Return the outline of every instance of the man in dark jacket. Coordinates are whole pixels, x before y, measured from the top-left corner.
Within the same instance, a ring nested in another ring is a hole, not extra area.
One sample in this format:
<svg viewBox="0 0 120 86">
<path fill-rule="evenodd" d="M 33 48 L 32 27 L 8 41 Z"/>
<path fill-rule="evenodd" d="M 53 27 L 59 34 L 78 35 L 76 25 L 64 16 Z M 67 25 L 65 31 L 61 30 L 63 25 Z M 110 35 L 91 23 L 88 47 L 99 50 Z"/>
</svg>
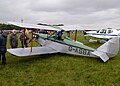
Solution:
<svg viewBox="0 0 120 86">
<path fill-rule="evenodd" d="M 20 36 L 20 38 L 21 44 L 23 49 L 25 47 L 23 46 L 28 47 L 28 42 L 29 38 L 27 34 L 23 32 L 22 32 Z"/>
<path fill-rule="evenodd" d="M 6 58 L 5 54 L 7 51 L 6 47 L 7 39 L 7 32 L 5 31 L 4 30 L 2 34 L 0 34 L 0 60 L 2 55 L 2 64 L 5 65 L 6 63 Z"/>
<path fill-rule="evenodd" d="M 12 29 L 12 33 L 10 35 L 9 40 L 11 48 L 17 48 L 18 44 L 18 37 L 17 36 L 15 28 L 13 31 Z"/>
</svg>

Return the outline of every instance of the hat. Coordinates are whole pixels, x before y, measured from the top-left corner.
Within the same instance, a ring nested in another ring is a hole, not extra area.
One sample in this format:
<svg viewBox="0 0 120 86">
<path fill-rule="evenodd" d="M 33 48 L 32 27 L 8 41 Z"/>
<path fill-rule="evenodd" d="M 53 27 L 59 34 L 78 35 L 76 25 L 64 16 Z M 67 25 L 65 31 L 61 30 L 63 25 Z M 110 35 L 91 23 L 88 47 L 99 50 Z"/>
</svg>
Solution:
<svg viewBox="0 0 120 86">
<path fill-rule="evenodd" d="M 4 30 L 2 34 L 8 34 L 8 31 L 6 30 Z"/>
<path fill-rule="evenodd" d="M 16 30 L 14 29 L 13 28 L 12 33 L 16 33 Z"/>
<path fill-rule="evenodd" d="M 6 30 L 4 30 L 3 33 L 8 33 L 8 31 Z"/>
</svg>

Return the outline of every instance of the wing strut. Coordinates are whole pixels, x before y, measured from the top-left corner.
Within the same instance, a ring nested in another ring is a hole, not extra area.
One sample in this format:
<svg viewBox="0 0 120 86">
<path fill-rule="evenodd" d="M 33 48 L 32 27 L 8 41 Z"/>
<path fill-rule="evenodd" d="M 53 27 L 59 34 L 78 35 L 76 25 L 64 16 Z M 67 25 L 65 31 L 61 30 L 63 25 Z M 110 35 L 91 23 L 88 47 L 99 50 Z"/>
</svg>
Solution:
<svg viewBox="0 0 120 86">
<path fill-rule="evenodd" d="M 75 42 L 76 40 L 77 34 L 77 30 L 75 30 L 74 39 Z"/>
<path fill-rule="evenodd" d="M 30 43 L 30 47 L 32 48 L 30 48 L 32 53 L 33 41 L 33 29 L 31 33 L 32 33 L 32 39 Z"/>
</svg>

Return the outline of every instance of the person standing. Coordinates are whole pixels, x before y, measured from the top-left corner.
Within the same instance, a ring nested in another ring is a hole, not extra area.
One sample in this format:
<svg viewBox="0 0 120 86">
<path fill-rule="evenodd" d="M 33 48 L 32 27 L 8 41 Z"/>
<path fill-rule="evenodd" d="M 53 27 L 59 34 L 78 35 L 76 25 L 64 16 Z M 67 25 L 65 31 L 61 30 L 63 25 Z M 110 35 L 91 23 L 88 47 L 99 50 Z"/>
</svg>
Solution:
<svg viewBox="0 0 120 86">
<path fill-rule="evenodd" d="M 57 33 L 57 38 L 58 40 L 62 40 L 63 30 L 59 31 Z"/>
<path fill-rule="evenodd" d="M 21 44 L 23 49 L 25 45 L 25 47 L 28 47 L 28 42 L 29 38 L 27 34 L 25 33 L 23 32 L 25 31 L 23 31 L 20 36 L 20 38 Z"/>
<path fill-rule="evenodd" d="M 83 34 L 85 39 L 86 39 L 86 36 L 87 34 L 85 30 L 83 30 Z"/>
<path fill-rule="evenodd" d="M 5 55 L 7 51 L 6 47 L 7 41 L 7 32 L 5 31 L 4 30 L 2 34 L 0 34 L 0 60 L 2 55 L 2 64 L 5 65 L 6 63 L 6 56 Z"/>
<path fill-rule="evenodd" d="M 9 40 L 11 48 L 17 48 L 18 44 L 18 37 L 17 36 L 15 28 L 13 31 L 12 29 L 12 33 L 10 35 Z"/>
</svg>

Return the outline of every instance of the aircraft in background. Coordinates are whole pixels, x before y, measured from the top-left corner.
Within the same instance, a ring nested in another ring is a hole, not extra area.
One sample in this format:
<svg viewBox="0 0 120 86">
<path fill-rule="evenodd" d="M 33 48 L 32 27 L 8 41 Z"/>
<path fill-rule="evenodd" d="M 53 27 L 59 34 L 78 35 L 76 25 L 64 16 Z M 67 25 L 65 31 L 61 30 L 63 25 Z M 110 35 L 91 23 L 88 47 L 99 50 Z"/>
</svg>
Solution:
<svg viewBox="0 0 120 86">
<path fill-rule="evenodd" d="M 56 32 L 62 31 L 63 34 L 65 31 L 58 28 L 48 26 L 46 27 L 39 25 L 28 24 L 22 23 L 9 22 L 9 24 L 11 24 L 21 27 L 35 29 L 41 29 L 50 31 L 54 31 L 54 33 L 50 35 L 46 33 L 47 34 L 40 33 L 36 33 L 36 41 L 41 45 L 43 46 L 35 47 L 31 47 L 33 46 L 26 48 L 21 48 L 11 49 L 7 49 L 8 52 L 17 56 L 26 56 L 35 55 L 44 54 L 59 53 L 63 53 L 77 55 L 85 56 L 90 57 L 100 58 L 105 62 L 109 59 L 113 57 L 115 57 L 115 54 L 116 56 L 119 50 L 119 38 L 114 38 L 110 40 L 98 48 L 96 49 L 94 49 L 85 45 L 82 43 L 72 39 L 68 37 L 66 37 L 62 39 L 58 39 L 58 35 L 53 35 L 56 34 L 58 33 Z M 31 40 L 31 44 L 32 46 L 32 42 Z"/>
<path fill-rule="evenodd" d="M 85 35 L 86 36 L 91 36 L 97 38 L 109 39 L 112 38 L 116 37 L 120 37 L 120 31 L 115 29 L 109 28 L 105 29 L 102 29 L 98 31 L 87 31 Z"/>
</svg>

